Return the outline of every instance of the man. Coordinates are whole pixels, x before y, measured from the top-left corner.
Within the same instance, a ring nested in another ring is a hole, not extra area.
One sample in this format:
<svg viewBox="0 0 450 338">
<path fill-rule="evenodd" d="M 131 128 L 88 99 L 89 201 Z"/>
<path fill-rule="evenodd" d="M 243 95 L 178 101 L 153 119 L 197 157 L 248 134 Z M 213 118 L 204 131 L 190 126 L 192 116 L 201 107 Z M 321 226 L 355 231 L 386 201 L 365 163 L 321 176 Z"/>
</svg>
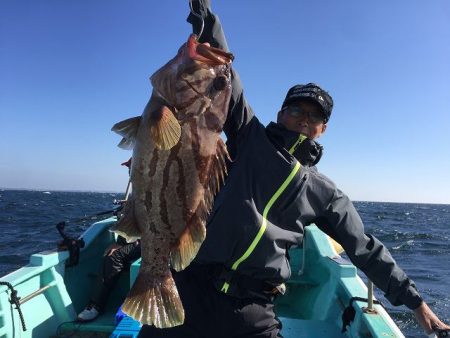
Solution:
<svg viewBox="0 0 450 338">
<path fill-rule="evenodd" d="M 186 270 L 173 274 L 187 315 L 182 326 L 162 330 L 144 326 L 138 337 L 280 337 L 281 326 L 273 311 L 275 294 L 283 292 L 283 284 L 290 276 L 290 268 L 286 252 L 291 246 L 301 244 L 305 226 L 313 223 L 343 246 L 352 262 L 364 272 L 386 295 L 387 299 L 395 305 L 403 304 L 414 310 L 416 317 L 427 333 L 433 332 L 433 327 L 450 328 L 440 321 L 422 300 L 413 283 L 396 264 L 385 247 L 373 236 L 364 234 L 363 224 L 352 203 L 328 178 L 318 172 L 315 166 L 322 154 L 322 148 L 314 141 L 326 130 L 333 106 L 333 101 L 330 95 L 316 84 L 296 85 L 289 90 L 277 116 L 277 122 L 263 127 L 244 98 L 241 83 L 234 70 L 232 76 L 233 90 L 224 131 L 227 137 L 227 145 L 232 161 L 226 182 L 216 198 L 207 225 L 207 237 L 193 263 Z M 193 5 L 194 11 L 203 17 L 205 26 L 200 41 L 222 49 L 228 49 L 219 20 L 212 12 L 208 0 L 194 0 Z M 200 31 L 201 22 L 192 12 L 188 19 L 195 33 Z"/>
</svg>

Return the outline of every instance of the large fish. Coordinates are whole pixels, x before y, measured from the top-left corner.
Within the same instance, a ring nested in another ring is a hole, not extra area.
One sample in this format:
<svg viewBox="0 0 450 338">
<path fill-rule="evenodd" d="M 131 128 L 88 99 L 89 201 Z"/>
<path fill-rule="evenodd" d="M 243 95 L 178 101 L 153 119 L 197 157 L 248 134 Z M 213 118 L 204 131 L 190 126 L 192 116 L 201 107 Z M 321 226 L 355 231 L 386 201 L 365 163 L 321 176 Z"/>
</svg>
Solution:
<svg viewBox="0 0 450 338">
<path fill-rule="evenodd" d="M 141 238 L 142 261 L 139 274 L 123 305 L 122 310 L 141 323 L 163 328 L 179 325 L 184 322 L 184 310 L 169 267 L 179 271 L 188 266 L 197 253 L 206 235 L 205 223 L 212 206 L 213 199 L 226 175 L 226 162 L 229 157 L 226 147 L 220 136 L 227 114 L 231 91 L 230 65 L 233 58 L 231 54 L 198 42 L 194 34 L 180 49 L 175 57 L 151 76 L 153 91 L 150 100 L 141 116 L 122 121 L 113 126 L 113 130 L 123 136 L 120 147 L 133 149 L 131 173 L 132 193 L 124 209 L 124 214 L 112 230 L 130 240 Z"/>
</svg>

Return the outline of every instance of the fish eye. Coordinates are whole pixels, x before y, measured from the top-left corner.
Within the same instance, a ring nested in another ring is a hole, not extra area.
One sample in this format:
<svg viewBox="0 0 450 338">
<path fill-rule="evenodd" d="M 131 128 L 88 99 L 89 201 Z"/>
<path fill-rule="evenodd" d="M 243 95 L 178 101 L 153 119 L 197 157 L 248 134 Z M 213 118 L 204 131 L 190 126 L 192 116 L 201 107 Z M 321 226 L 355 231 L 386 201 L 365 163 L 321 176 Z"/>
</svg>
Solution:
<svg viewBox="0 0 450 338">
<path fill-rule="evenodd" d="M 219 75 L 221 76 L 216 77 L 213 82 L 213 86 L 216 90 L 220 91 L 224 90 L 227 85 L 227 77 L 223 75 Z"/>
</svg>

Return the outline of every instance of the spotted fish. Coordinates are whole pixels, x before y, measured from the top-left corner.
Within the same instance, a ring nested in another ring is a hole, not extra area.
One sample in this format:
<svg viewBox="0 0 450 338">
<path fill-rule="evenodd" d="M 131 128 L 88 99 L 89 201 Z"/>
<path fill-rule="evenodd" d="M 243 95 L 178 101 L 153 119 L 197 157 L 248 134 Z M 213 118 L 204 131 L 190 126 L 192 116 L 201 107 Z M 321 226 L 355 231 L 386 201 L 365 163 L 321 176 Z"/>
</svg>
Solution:
<svg viewBox="0 0 450 338">
<path fill-rule="evenodd" d="M 188 40 L 179 50 L 176 56 L 150 77 L 153 88 L 151 97 L 141 116 L 125 120 L 114 125 L 112 130 L 123 136 L 120 147 L 133 150 L 131 171 L 132 193 L 124 208 L 123 215 L 112 230 L 124 237 L 129 241 L 140 238 L 142 258 L 139 274 L 123 305 L 122 310 L 141 323 L 163 328 L 181 325 L 184 321 L 184 310 L 169 268 L 179 271 L 187 267 L 196 255 L 206 235 L 205 223 L 214 198 L 226 175 L 226 162 L 229 158 L 226 147 L 220 136 L 226 119 L 231 92 L 231 70 L 232 54 L 199 42 L 194 34 Z"/>
</svg>

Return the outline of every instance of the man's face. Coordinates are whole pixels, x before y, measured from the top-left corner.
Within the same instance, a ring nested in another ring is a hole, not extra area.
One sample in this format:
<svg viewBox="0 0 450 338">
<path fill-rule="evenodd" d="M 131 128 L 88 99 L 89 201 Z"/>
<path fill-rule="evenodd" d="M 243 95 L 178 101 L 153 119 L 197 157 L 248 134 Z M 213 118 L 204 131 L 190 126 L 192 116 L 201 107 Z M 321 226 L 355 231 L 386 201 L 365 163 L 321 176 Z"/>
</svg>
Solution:
<svg viewBox="0 0 450 338">
<path fill-rule="evenodd" d="M 327 125 L 325 124 L 323 115 L 319 106 L 313 102 L 307 101 L 300 101 L 292 104 L 278 113 L 277 122 L 283 125 L 288 130 L 300 133 L 311 139 L 317 139 L 326 129 Z"/>
</svg>

